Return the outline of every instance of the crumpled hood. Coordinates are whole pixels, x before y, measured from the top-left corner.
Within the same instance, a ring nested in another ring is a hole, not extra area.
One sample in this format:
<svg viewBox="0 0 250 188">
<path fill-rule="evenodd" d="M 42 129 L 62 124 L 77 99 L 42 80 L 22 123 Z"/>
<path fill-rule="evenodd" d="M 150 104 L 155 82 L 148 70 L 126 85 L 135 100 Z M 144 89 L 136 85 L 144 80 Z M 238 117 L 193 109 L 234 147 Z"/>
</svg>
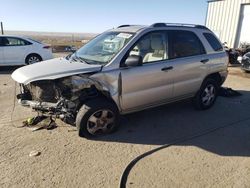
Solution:
<svg viewBox="0 0 250 188">
<path fill-rule="evenodd" d="M 41 80 L 51 80 L 69 76 L 79 74 L 100 71 L 102 66 L 100 65 L 91 65 L 83 63 L 77 62 L 72 62 L 72 63 L 68 60 L 64 58 L 57 58 L 51 60 L 45 61 L 30 65 L 22 67 L 14 71 L 11 76 L 14 80 L 18 82 L 18 83 L 27 84 L 34 81 Z"/>
</svg>

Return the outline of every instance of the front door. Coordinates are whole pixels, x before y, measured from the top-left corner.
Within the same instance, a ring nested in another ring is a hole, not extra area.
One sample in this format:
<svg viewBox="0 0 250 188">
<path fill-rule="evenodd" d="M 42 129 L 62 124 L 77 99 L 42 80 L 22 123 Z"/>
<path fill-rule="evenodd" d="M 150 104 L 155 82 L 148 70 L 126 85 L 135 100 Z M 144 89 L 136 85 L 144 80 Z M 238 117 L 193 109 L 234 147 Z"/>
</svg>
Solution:
<svg viewBox="0 0 250 188">
<path fill-rule="evenodd" d="M 166 32 L 152 32 L 142 37 L 127 54 L 127 56 L 132 55 L 137 55 L 142 57 L 143 61 L 142 66 L 130 67 L 121 68 L 122 84 L 122 88 L 121 105 L 122 109 L 126 111 L 135 110 L 139 108 L 143 108 L 152 106 L 167 100 L 171 99 L 173 95 L 173 74 L 172 70 L 173 68 L 172 64 L 168 62 L 168 36 Z"/>
</svg>

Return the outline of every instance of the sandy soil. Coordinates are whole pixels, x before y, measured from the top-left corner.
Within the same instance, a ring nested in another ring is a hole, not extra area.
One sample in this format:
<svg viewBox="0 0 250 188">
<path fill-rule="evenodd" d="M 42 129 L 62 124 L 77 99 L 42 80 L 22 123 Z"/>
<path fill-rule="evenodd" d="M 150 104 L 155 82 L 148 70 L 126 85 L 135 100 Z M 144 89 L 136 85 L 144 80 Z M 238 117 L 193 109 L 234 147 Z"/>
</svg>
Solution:
<svg viewBox="0 0 250 188">
<path fill-rule="evenodd" d="M 78 137 L 77 133 L 75 128 L 58 121 L 58 128 L 49 131 L 43 130 L 32 132 L 26 128 L 16 128 L 21 125 L 22 120 L 33 115 L 29 110 L 16 105 L 13 115 L 13 123 L 11 123 L 11 112 L 13 108 L 14 84 L 10 77 L 11 69 L 1 69 L 0 74 L 0 167 L 0 187 L 108 187 L 118 187 L 121 174 L 128 163 L 136 156 L 156 147 L 169 143 L 173 140 L 189 136 L 219 126 L 229 126 L 220 130 L 193 140 L 187 141 L 159 151 L 138 162 L 131 172 L 128 178 L 128 187 L 246 187 L 250 187 L 250 108 L 250 76 L 241 72 L 238 68 L 230 68 L 230 75 L 224 85 L 240 91 L 244 95 L 234 98 L 227 98 L 219 97 L 215 106 L 210 110 L 203 112 L 195 111 L 189 101 L 168 105 L 122 117 L 121 127 L 116 133 L 93 140 Z M 29 157 L 29 153 L 35 149 L 42 153 L 36 157 Z"/>
</svg>

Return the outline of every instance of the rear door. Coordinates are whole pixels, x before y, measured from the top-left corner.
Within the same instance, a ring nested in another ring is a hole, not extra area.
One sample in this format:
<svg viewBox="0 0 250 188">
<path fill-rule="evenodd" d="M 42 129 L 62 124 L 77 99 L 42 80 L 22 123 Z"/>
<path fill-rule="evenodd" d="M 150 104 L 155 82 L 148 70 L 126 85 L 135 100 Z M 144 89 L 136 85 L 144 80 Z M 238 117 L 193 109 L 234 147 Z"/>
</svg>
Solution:
<svg viewBox="0 0 250 188">
<path fill-rule="evenodd" d="M 4 63 L 4 55 L 3 51 L 4 49 L 3 48 L 2 37 L 0 37 L 0 65 L 3 65 Z"/>
<path fill-rule="evenodd" d="M 170 46 L 170 59 L 174 62 L 173 69 L 174 89 L 173 96 L 176 98 L 184 98 L 192 95 L 199 90 L 201 84 L 204 78 L 208 71 L 206 63 L 210 60 L 208 59 L 204 48 L 200 40 L 197 35 L 193 32 L 184 30 L 173 30 L 169 32 L 170 34 L 169 38 Z"/>
<path fill-rule="evenodd" d="M 6 64 L 11 65 L 16 65 L 23 64 L 25 63 L 25 59 L 29 52 L 31 48 L 31 43 L 30 43 L 27 41 L 20 38 L 14 37 L 3 37 L 4 47 L 4 55 Z"/>
</svg>

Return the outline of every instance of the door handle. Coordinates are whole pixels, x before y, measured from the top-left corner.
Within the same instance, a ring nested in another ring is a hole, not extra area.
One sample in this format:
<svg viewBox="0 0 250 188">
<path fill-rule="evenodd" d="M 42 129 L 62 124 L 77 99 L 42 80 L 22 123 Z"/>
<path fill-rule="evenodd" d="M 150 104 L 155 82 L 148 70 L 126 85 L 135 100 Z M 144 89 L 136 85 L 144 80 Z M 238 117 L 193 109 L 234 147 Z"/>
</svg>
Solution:
<svg viewBox="0 0 250 188">
<path fill-rule="evenodd" d="M 210 60 L 208 59 L 204 59 L 200 61 L 200 62 L 204 64 L 208 62 Z"/>
<path fill-rule="evenodd" d="M 174 68 L 171 66 L 167 67 L 165 67 L 160 70 L 164 71 L 172 70 Z"/>
</svg>

